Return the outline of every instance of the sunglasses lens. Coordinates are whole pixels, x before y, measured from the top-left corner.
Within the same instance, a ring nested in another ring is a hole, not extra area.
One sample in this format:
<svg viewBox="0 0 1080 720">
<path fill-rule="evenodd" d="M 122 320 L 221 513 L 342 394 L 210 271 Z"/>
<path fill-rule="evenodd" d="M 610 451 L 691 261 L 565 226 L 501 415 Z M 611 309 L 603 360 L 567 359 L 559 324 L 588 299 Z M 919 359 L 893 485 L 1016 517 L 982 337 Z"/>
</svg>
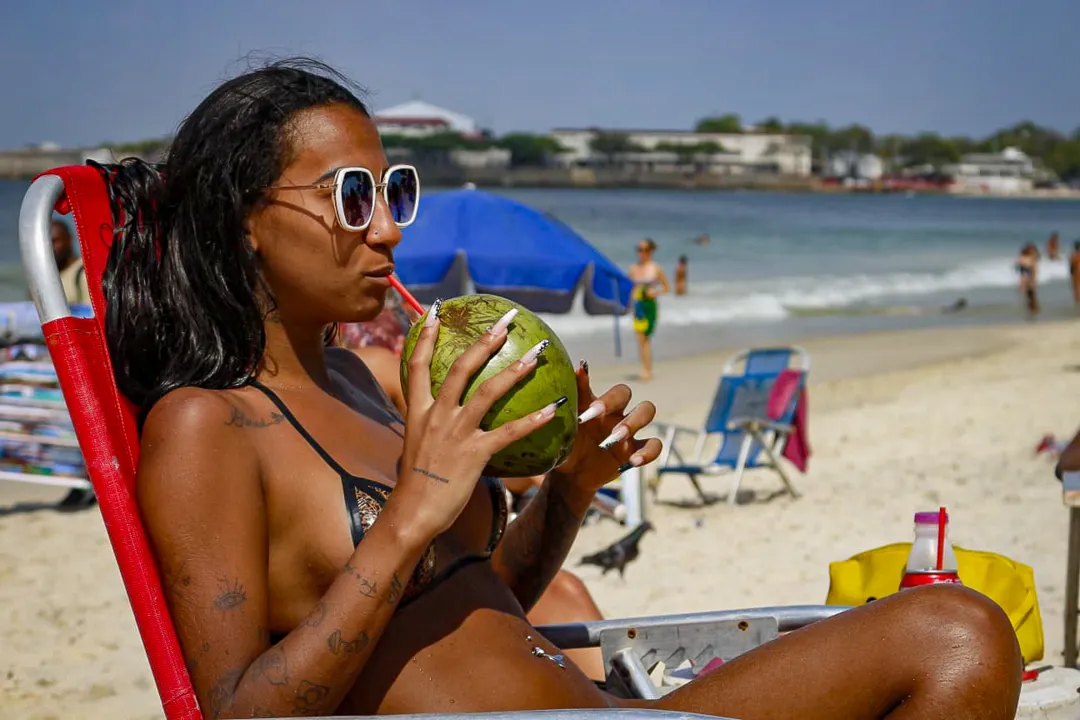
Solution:
<svg viewBox="0 0 1080 720">
<path fill-rule="evenodd" d="M 386 181 L 386 195 L 390 211 L 396 224 L 405 225 L 411 222 L 416 215 L 418 204 L 418 180 L 415 170 L 408 168 L 396 168 L 389 176 Z"/>
<path fill-rule="evenodd" d="M 346 172 L 341 181 L 340 189 L 344 223 L 351 228 L 360 228 L 366 226 L 372 217 L 374 208 L 375 190 L 371 177 L 367 174 L 359 171 Z"/>
</svg>

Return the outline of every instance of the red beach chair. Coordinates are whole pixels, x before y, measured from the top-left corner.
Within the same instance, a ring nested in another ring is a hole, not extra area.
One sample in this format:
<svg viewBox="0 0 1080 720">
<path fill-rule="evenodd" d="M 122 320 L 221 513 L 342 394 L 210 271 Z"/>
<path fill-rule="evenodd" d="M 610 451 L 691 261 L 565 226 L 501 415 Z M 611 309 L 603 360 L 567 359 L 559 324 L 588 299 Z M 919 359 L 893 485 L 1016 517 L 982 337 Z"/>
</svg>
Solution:
<svg viewBox="0 0 1080 720">
<path fill-rule="evenodd" d="M 87 165 L 54 169 L 36 177 L 23 200 L 19 222 L 20 245 L 27 280 L 94 489 L 167 720 L 202 720 L 202 715 L 181 652 L 134 496 L 139 444 L 135 421 L 136 408 L 118 392 L 105 339 L 102 276 L 115 232 L 105 180 L 99 170 Z M 610 669 L 609 682 L 630 697 L 655 697 L 660 690 L 651 684 L 641 657 L 680 655 L 704 665 L 718 656 L 725 661 L 781 633 L 838 613 L 846 608 L 819 606 L 792 606 L 615 620 L 537 628 L 557 646 L 565 649 L 600 646 Z M 49 227 L 54 210 L 74 217 L 92 301 L 94 318 L 74 318 L 67 304 L 51 248 Z M 623 710 L 551 711 L 541 714 L 545 720 L 593 717 L 614 720 L 662 720 L 669 717 L 703 717 L 685 713 L 627 709 Z M 519 720 L 540 720 L 539 711 L 499 714 Z M 424 715 L 425 720 L 474 718 L 478 715 Z"/>
</svg>

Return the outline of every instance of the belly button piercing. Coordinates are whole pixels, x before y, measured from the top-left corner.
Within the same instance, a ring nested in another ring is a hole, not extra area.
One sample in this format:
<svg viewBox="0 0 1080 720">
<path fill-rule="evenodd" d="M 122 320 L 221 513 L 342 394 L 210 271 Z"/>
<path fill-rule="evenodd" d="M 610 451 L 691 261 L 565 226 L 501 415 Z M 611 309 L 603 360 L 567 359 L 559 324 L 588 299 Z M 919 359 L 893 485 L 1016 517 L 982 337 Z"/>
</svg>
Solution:
<svg viewBox="0 0 1080 720">
<path fill-rule="evenodd" d="M 545 658 L 550 660 L 563 669 L 566 667 L 564 663 L 565 657 L 561 654 L 552 655 L 547 653 L 541 648 L 537 646 L 533 648 L 532 653 L 535 657 Z"/>
</svg>

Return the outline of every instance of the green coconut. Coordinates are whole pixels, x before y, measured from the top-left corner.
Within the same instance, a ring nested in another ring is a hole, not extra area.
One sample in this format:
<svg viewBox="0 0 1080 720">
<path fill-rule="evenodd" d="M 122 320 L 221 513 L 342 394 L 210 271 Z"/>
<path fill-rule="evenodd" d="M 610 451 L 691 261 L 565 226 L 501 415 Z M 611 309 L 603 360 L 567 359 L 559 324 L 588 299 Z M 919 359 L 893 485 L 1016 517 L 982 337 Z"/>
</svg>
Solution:
<svg viewBox="0 0 1080 720">
<path fill-rule="evenodd" d="M 508 367 L 538 343 L 546 339 L 551 343 L 540 356 L 536 367 L 492 406 L 480 423 L 482 429 L 488 431 L 537 411 L 565 395 L 568 399 L 547 424 L 492 456 L 487 472 L 498 477 L 521 477 L 547 473 L 566 459 L 571 451 L 577 431 L 577 386 L 574 366 L 563 344 L 551 328 L 533 312 L 518 304 L 499 296 L 476 294 L 444 300 L 439 311 L 440 327 L 431 365 L 431 381 L 433 397 L 438 393 L 454 361 L 513 307 L 519 311 L 510 325 L 506 341 L 499 350 L 469 382 L 462 403 L 466 402 L 484 381 Z M 406 339 L 400 369 L 403 389 L 408 387 L 408 363 L 426 318 L 426 313 L 413 326 Z"/>
</svg>

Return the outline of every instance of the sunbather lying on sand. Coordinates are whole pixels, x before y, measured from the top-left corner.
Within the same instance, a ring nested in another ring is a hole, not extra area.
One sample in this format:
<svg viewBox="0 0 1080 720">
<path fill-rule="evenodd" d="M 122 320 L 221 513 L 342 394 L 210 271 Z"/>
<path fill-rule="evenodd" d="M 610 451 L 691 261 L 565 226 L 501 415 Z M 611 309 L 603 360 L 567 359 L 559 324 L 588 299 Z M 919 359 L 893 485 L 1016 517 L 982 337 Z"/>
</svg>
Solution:
<svg viewBox="0 0 1080 720">
<path fill-rule="evenodd" d="M 370 320 L 382 307 L 401 229 L 414 215 L 418 182 L 411 168 L 391 168 L 368 110 L 339 79 L 322 67 L 280 64 L 247 73 L 218 87 L 179 127 L 162 172 L 134 159 L 111 169 L 118 234 L 106 268 L 107 336 L 119 386 L 143 411 L 137 494 L 195 690 L 207 717 L 235 717 L 642 706 L 752 718 L 1013 717 L 1020 689 L 1021 656 L 1009 619 L 992 601 L 963 587 L 932 587 L 901 592 L 784 636 L 654 701 L 617 699 L 604 692 L 575 666 L 552 662 L 553 649 L 526 617 L 562 564 L 592 497 L 626 462 L 651 462 L 660 442 L 633 438 L 654 416 L 651 402 L 632 407 L 629 388 L 620 385 L 594 396 L 586 367 L 579 372 L 580 412 L 599 401 L 604 413 L 582 425 L 573 451 L 508 529 L 501 485 L 480 475 L 492 454 L 552 418 L 551 406 L 488 434 L 477 429 L 485 409 L 532 369 L 536 358 L 529 353 L 460 407 L 465 382 L 505 340 L 505 328 L 499 322 L 456 363 L 437 399 L 431 396 L 428 367 L 439 313 L 424 330 L 411 360 L 407 425 L 364 364 L 348 350 L 324 346 L 327 324 Z"/>
</svg>

